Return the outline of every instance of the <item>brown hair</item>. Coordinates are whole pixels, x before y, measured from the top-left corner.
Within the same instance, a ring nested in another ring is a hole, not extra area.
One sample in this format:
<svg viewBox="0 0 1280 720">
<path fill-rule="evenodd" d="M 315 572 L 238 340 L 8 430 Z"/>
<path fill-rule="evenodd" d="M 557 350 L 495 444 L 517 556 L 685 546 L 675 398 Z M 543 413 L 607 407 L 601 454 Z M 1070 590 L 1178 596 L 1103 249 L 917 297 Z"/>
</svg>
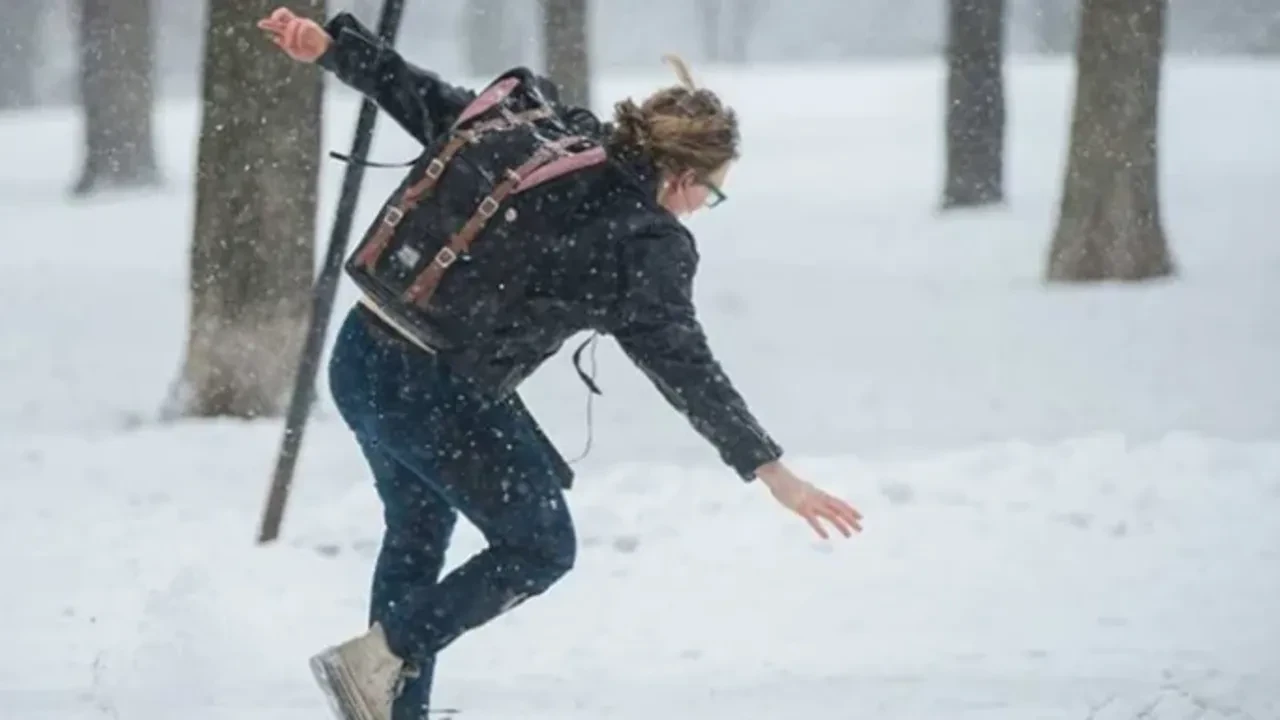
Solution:
<svg viewBox="0 0 1280 720">
<path fill-rule="evenodd" d="M 615 104 L 611 145 L 616 149 L 644 153 L 662 170 L 673 174 L 691 170 L 700 177 L 710 174 L 730 161 L 738 158 L 740 138 L 736 114 L 711 91 L 696 87 L 686 63 L 676 55 L 666 55 L 662 58 L 673 66 L 681 85 L 664 88 L 653 93 L 639 105 L 629 98 Z"/>
</svg>

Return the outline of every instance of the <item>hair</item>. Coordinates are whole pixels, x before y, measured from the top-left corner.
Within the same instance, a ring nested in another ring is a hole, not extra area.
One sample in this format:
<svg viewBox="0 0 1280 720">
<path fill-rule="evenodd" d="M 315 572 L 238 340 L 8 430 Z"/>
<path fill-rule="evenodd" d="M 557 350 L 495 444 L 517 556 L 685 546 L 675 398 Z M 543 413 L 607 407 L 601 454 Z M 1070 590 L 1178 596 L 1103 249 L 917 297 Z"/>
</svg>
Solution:
<svg viewBox="0 0 1280 720">
<path fill-rule="evenodd" d="M 612 133 L 610 143 L 615 149 L 640 153 L 650 158 L 660 170 L 675 175 L 691 170 L 698 176 L 709 175 L 740 155 L 740 136 L 736 113 L 723 103 L 714 92 L 696 86 L 686 63 L 677 55 L 664 55 L 663 59 L 673 67 L 681 84 L 656 91 L 638 105 L 630 97 L 615 104 Z"/>
</svg>

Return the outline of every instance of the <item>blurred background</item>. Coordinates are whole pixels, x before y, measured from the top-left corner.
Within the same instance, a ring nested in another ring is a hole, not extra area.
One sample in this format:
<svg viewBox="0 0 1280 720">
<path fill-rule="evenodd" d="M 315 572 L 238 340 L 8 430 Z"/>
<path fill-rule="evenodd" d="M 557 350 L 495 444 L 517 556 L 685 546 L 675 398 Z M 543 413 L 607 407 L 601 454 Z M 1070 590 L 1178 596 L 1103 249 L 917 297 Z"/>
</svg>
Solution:
<svg viewBox="0 0 1280 720">
<path fill-rule="evenodd" d="M 689 220 L 703 258 L 696 289 L 700 317 L 727 372 L 799 470 L 861 508 L 868 530 L 850 543 L 816 543 L 756 485 L 744 486 L 608 339 L 588 359 L 605 394 L 590 402 L 568 358 L 575 338 L 520 390 L 551 439 L 579 472 L 570 500 L 582 545 L 576 569 L 551 592 L 451 646 L 440 666 L 439 703 L 489 718 L 763 718 L 808 711 L 838 718 L 1153 720 L 1280 718 L 1280 381 L 1280 210 L 1280 3 L 1252 0 L 406 0 L 394 46 L 410 61 L 473 89 L 516 63 L 550 74 L 567 96 L 607 117 L 614 103 L 676 82 L 660 55 L 675 51 L 740 114 L 744 153 L 725 186 L 729 202 Z M 324 253 L 353 246 L 403 172 L 369 167 L 355 195 L 343 195 L 346 166 L 326 154 L 351 150 L 362 99 L 313 67 L 288 61 L 253 26 L 278 4 L 264 0 L 8 0 L 0 29 L 0 578 L 0 630 L 13 646 L 0 656 L 0 718 L 312 718 L 326 710 L 305 669 L 308 654 L 361 628 L 382 512 L 361 455 L 330 404 L 324 364 L 334 324 L 328 326 L 280 539 L 262 546 L 254 541 L 285 427 Z M 401 163 L 422 150 L 384 114 L 374 124 L 369 159 Z M 348 10 L 373 29 L 385 5 L 377 0 L 298 0 L 289 7 L 320 20 Z M 464 521 L 450 554 L 459 563 L 484 542 Z M 340 323 L 356 291 L 342 278 L 328 320 Z"/>
<path fill-rule="evenodd" d="M 660 53 L 676 49 L 691 61 L 732 64 L 757 63 L 838 62 L 843 60 L 937 56 L 946 43 L 947 0 L 609 0 L 592 4 L 588 21 L 592 61 L 604 69 L 649 68 Z M 434 0 L 408 4 L 400 44 L 418 60 L 447 74 L 490 74 L 516 63 L 538 64 L 543 43 L 538 27 L 540 8 L 535 0 Z M 2 33 L 0 64 L 4 107 L 76 103 L 77 46 L 79 3 L 68 0 L 10 0 Z M 1274 3 L 1264 0 L 1201 2 L 1172 0 L 1168 29 L 1168 52 L 1179 56 L 1269 55 L 1280 51 L 1280 30 Z M 198 94 L 206 3 L 189 0 L 155 2 L 150 21 L 154 33 L 156 80 L 161 97 L 190 97 Z M 1007 52 L 1023 55 L 1064 55 L 1073 52 L 1079 1 L 1071 0 L 1006 0 L 1005 7 Z M 372 0 L 330 0 L 329 11 L 348 10 L 374 24 L 380 4 Z M 102 1 L 103 12 L 118 13 L 114 2 Z"/>
</svg>

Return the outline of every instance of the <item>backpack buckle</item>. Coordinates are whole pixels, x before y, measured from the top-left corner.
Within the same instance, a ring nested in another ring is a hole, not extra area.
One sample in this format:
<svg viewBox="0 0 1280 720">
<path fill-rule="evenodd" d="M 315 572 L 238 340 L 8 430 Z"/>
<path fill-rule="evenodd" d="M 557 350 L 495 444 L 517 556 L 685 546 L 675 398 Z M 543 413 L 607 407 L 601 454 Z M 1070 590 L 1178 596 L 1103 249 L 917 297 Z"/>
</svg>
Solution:
<svg viewBox="0 0 1280 720">
<path fill-rule="evenodd" d="M 434 180 L 438 179 L 443 173 L 446 167 L 445 163 L 438 158 L 433 158 L 428 165 L 426 169 L 425 175 Z"/>
<path fill-rule="evenodd" d="M 404 211 L 397 206 L 392 205 L 387 208 L 383 219 L 383 223 L 393 228 L 397 226 L 400 223 L 404 216 Z"/>
<path fill-rule="evenodd" d="M 443 268 L 449 268 L 457 259 L 457 255 L 449 246 L 444 246 L 435 256 L 433 262 Z"/>
<path fill-rule="evenodd" d="M 496 213 L 499 208 L 500 203 L 491 196 L 486 196 L 481 202 L 478 210 L 478 214 L 486 219 L 491 217 Z"/>
</svg>

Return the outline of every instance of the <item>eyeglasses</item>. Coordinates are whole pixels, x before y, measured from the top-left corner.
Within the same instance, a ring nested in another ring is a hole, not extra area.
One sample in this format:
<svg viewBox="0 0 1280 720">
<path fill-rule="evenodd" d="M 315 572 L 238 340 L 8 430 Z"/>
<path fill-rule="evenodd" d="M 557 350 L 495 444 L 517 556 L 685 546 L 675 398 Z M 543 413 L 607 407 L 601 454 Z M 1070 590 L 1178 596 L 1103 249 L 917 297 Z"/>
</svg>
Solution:
<svg viewBox="0 0 1280 720">
<path fill-rule="evenodd" d="M 709 194 L 703 206 L 709 209 L 715 207 L 726 201 L 727 197 L 718 185 L 704 178 L 700 178 L 699 183 L 709 190 Z"/>
</svg>

